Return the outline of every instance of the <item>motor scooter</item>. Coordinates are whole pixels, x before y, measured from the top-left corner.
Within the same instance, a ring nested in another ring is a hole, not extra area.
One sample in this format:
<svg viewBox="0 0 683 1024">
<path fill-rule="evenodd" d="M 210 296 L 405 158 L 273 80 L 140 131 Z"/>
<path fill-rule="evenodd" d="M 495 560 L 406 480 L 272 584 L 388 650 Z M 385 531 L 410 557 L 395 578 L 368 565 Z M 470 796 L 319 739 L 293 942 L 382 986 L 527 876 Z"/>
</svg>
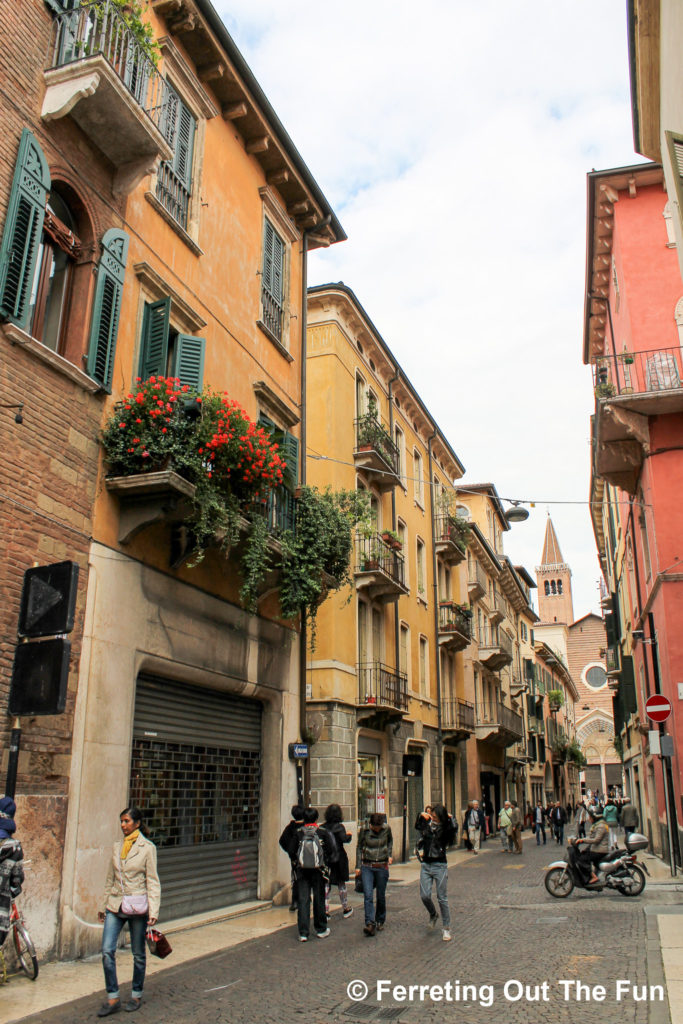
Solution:
<svg viewBox="0 0 683 1024">
<path fill-rule="evenodd" d="M 640 895 L 646 886 L 645 874 L 650 875 L 646 865 L 637 861 L 636 851 L 646 849 L 649 845 L 648 840 L 643 834 L 633 832 L 625 840 L 626 849 L 618 848 L 605 856 L 595 867 L 597 881 L 591 884 L 584 882 L 581 873 L 575 862 L 575 856 L 568 847 L 566 860 L 553 862 L 546 871 L 544 882 L 548 893 L 555 898 L 567 898 L 577 886 L 592 892 L 599 892 L 605 889 L 617 890 L 621 895 L 632 897 Z"/>
</svg>

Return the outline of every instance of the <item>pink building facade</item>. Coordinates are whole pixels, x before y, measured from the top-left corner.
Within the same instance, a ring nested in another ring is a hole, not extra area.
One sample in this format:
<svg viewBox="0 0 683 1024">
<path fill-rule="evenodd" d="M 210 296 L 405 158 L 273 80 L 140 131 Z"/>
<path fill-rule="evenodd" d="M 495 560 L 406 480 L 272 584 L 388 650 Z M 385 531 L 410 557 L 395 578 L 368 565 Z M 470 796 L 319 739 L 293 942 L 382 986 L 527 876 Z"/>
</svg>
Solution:
<svg viewBox="0 0 683 1024">
<path fill-rule="evenodd" d="M 661 167 L 653 163 L 588 174 L 588 232 L 584 343 L 584 361 L 592 366 L 597 407 L 592 422 L 593 457 L 591 486 L 592 516 L 601 565 L 609 593 L 606 600 L 607 664 L 614 695 L 615 738 L 624 760 L 625 783 L 656 849 L 680 861 L 683 814 L 683 554 L 680 529 L 683 488 L 683 288 Z M 649 721 L 644 710 L 648 697 L 661 694 L 671 700 L 672 714 L 661 728 Z M 659 757 L 654 731 L 672 739 L 672 757 Z"/>
</svg>

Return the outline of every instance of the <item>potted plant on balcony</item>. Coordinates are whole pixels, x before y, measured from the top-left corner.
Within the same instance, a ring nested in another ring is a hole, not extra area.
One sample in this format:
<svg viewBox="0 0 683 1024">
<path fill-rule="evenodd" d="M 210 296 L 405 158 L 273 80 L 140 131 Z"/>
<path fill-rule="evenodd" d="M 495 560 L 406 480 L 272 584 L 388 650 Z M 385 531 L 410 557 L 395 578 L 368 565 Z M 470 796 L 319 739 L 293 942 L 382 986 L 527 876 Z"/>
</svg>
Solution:
<svg viewBox="0 0 683 1024">
<path fill-rule="evenodd" d="M 567 760 L 573 763 L 580 768 L 585 767 L 587 760 L 577 740 L 574 738 L 567 744 L 566 752 Z"/>
<path fill-rule="evenodd" d="M 548 691 L 547 695 L 551 712 L 558 712 L 564 703 L 564 695 L 561 689 L 553 689 Z"/>
<path fill-rule="evenodd" d="M 396 551 L 402 550 L 402 542 L 397 532 L 391 529 L 384 529 L 381 534 L 383 542 L 392 549 Z"/>
<path fill-rule="evenodd" d="M 604 399 L 612 397 L 617 393 L 614 384 L 608 381 L 600 381 L 595 388 L 595 396 L 599 399 Z"/>
</svg>

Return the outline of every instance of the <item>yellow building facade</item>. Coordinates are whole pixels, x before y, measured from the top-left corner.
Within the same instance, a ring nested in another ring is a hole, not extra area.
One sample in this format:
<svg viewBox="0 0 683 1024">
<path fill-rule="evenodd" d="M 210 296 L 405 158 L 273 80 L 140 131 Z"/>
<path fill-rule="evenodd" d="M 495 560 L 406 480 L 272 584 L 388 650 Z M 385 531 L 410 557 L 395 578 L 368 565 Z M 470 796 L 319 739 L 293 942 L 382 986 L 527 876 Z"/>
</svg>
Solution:
<svg viewBox="0 0 683 1024">
<path fill-rule="evenodd" d="M 461 741 L 474 729 L 473 706 L 466 699 L 462 652 L 471 640 L 465 571 L 465 538 L 470 532 L 457 513 L 454 483 L 463 473 L 462 465 L 352 291 L 342 284 L 309 288 L 307 351 L 307 482 L 315 486 L 367 490 L 372 516 L 354 538 L 351 592 L 334 592 L 318 613 L 317 638 L 307 666 L 307 716 L 311 741 L 311 802 L 322 808 L 333 802 L 341 804 L 345 821 L 352 824 L 376 811 L 385 812 L 397 838 L 402 833 L 403 783 L 407 783 L 407 834 L 425 803 L 444 800 L 451 812 L 459 812 L 466 786 Z"/>
</svg>

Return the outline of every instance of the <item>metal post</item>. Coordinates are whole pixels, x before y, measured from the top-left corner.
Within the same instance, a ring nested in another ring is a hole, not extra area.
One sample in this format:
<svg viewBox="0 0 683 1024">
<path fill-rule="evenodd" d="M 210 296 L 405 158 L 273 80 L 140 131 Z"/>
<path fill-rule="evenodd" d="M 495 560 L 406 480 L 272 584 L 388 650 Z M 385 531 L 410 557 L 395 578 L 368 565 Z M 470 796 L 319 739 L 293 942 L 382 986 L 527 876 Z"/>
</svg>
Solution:
<svg viewBox="0 0 683 1024">
<path fill-rule="evenodd" d="M 15 794 L 19 754 L 21 738 L 21 730 L 19 718 L 15 718 L 10 737 L 10 742 L 8 764 L 5 792 L 5 796 L 14 798 Z"/>
<path fill-rule="evenodd" d="M 676 877 L 676 865 L 678 849 L 678 832 L 676 810 L 674 799 L 673 781 L 671 774 L 670 759 L 660 756 L 665 802 L 669 851 L 670 870 L 672 877 Z M 661 696 L 661 680 L 657 636 L 654 620 L 654 615 L 650 611 L 648 618 L 653 667 L 655 693 Z M 659 729 L 660 735 L 666 735 L 664 723 L 659 723 Z"/>
<path fill-rule="evenodd" d="M 403 802 L 402 825 L 402 863 L 406 863 L 408 858 L 407 857 L 407 805 L 408 783 L 407 778 L 403 778 Z"/>
</svg>

